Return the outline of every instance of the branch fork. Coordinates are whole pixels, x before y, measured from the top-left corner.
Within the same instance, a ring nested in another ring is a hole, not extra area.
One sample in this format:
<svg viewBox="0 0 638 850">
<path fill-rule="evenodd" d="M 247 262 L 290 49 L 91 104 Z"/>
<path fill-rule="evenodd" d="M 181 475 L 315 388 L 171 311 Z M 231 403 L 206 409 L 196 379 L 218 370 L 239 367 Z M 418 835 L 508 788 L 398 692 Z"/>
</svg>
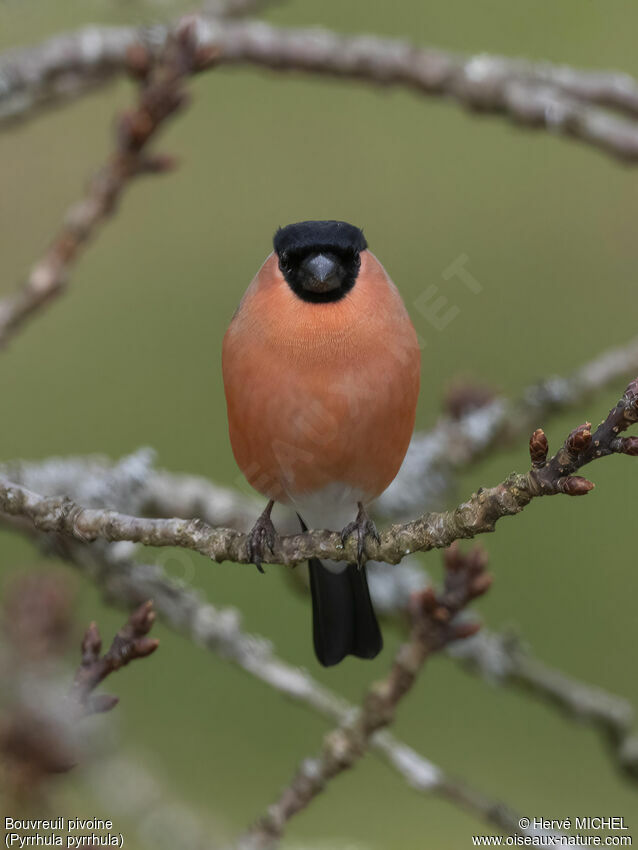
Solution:
<svg viewBox="0 0 638 850">
<path fill-rule="evenodd" d="M 72 695 L 85 710 L 86 714 L 107 712 L 116 706 L 119 701 L 117 697 L 107 694 L 93 694 L 95 688 L 108 676 L 137 659 L 144 658 L 154 653 L 160 642 L 147 636 L 155 620 L 155 615 L 152 602 L 148 601 L 137 608 L 130 616 L 127 622 L 115 636 L 109 649 L 105 654 L 101 656 L 102 640 L 96 623 L 92 622 L 87 629 L 82 642 L 82 659 L 74 680 Z"/>
<path fill-rule="evenodd" d="M 635 456 L 638 449 L 638 438 L 620 435 L 638 420 L 638 379 L 631 382 L 619 402 L 591 435 L 589 422 L 572 431 L 559 451 L 547 461 L 544 450 L 545 438 L 541 431 L 534 432 L 531 446 L 532 468 L 525 474 L 513 474 L 495 487 L 481 488 L 453 511 L 425 513 L 414 521 L 394 525 L 380 534 L 380 539 L 366 538 L 367 559 L 395 564 L 411 553 L 449 547 L 455 540 L 472 538 L 493 531 L 500 518 L 520 513 L 535 497 L 552 495 L 584 495 L 594 487 L 591 481 L 574 474 L 584 466 L 602 457 L 619 453 Z M 107 542 L 126 541 L 152 546 L 175 546 L 193 550 L 217 562 L 251 563 L 248 535 L 229 528 L 215 528 L 199 519 L 162 519 L 133 516 L 99 508 L 85 508 L 64 497 L 44 496 L 33 492 L 0 474 L 0 512 L 29 519 L 38 530 L 60 534 L 85 542 L 100 539 Z M 357 546 L 354 540 L 343 542 L 338 532 L 312 531 L 274 539 L 272 549 L 263 553 L 262 563 L 293 566 L 314 557 L 351 562 L 357 560 Z"/>
<path fill-rule="evenodd" d="M 409 610 L 412 625 L 408 641 L 401 646 L 387 676 L 369 688 L 358 713 L 325 736 L 321 753 L 318 757 L 304 761 L 289 785 L 267 812 L 238 842 L 239 850 L 253 850 L 273 847 L 282 835 L 289 820 L 308 805 L 324 788 L 327 782 L 356 764 L 370 747 L 372 736 L 393 722 L 400 702 L 411 689 L 428 657 L 453 641 L 474 635 L 480 627 L 476 622 L 462 622 L 457 618 L 470 602 L 487 591 L 491 584 L 491 577 L 487 571 L 487 555 L 479 546 L 475 547 L 465 555 L 455 543 L 444 554 L 445 579 L 442 589 L 438 592 L 430 588 L 413 594 Z"/>
<path fill-rule="evenodd" d="M 591 422 L 585 422 L 572 431 L 559 451 L 548 461 L 548 441 L 542 429 L 536 429 L 530 440 L 530 454 L 532 462 L 532 470 L 529 474 L 530 481 L 536 489 L 535 495 L 562 493 L 568 495 L 585 495 L 596 486 L 588 479 L 572 474 L 582 467 L 596 459 L 616 453 L 632 456 L 638 455 L 638 436 L 624 437 L 618 436 L 638 421 L 638 379 L 634 379 L 627 387 L 621 399 L 592 434 Z"/>
</svg>

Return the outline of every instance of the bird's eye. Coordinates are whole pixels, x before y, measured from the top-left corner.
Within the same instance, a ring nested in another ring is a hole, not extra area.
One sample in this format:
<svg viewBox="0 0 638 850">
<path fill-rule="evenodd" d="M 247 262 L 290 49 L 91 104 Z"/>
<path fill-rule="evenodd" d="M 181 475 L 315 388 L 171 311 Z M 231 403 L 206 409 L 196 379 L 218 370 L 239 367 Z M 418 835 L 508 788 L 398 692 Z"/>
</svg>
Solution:
<svg viewBox="0 0 638 850">
<path fill-rule="evenodd" d="M 354 265 L 356 267 L 358 267 L 360 263 L 360 254 L 356 249 L 348 247 L 341 252 L 344 262 Z"/>
<path fill-rule="evenodd" d="M 344 250 L 341 255 L 344 266 L 352 273 L 357 274 L 359 270 L 361 263 L 360 253 L 356 250 L 352 249 Z"/>
<path fill-rule="evenodd" d="M 281 271 L 285 274 L 291 270 L 291 263 L 289 258 L 285 253 L 279 257 L 279 267 Z"/>
</svg>

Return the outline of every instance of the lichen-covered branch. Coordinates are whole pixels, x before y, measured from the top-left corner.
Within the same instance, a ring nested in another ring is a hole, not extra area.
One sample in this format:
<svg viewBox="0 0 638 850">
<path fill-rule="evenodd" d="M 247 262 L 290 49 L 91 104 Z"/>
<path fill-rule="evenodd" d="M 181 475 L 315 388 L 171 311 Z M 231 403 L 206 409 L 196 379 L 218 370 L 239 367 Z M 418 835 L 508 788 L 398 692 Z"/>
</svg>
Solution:
<svg viewBox="0 0 638 850">
<path fill-rule="evenodd" d="M 212 6 L 207 15 L 184 17 L 172 27 L 158 26 L 146 29 L 95 27 L 53 37 L 39 46 L 12 50 L 0 55 L 0 120 L 23 116 L 38 105 L 49 104 L 81 94 L 121 73 L 134 74 L 144 82 L 138 106 L 121 120 L 115 153 L 90 184 L 84 199 L 70 210 L 63 228 L 17 292 L 0 301 L 0 346 L 27 318 L 63 290 L 73 259 L 104 219 L 109 218 L 130 178 L 141 173 L 166 171 L 170 166 L 170 159 L 141 155 L 150 138 L 184 101 L 182 78 L 216 64 L 251 64 L 277 71 L 296 71 L 362 80 L 378 85 L 402 85 L 427 95 L 447 97 L 470 109 L 502 114 L 522 125 L 537 126 L 578 138 L 625 160 L 638 161 L 638 83 L 628 76 L 615 73 L 590 72 L 483 55 L 468 58 L 436 49 L 419 49 L 409 43 L 366 36 L 345 37 L 323 30 L 284 30 L 254 21 L 232 20 L 256 5 L 254 0 L 233 0 Z M 631 116 L 631 120 L 610 113 L 614 109 Z"/>
<path fill-rule="evenodd" d="M 456 618 L 469 602 L 486 591 L 491 583 L 491 577 L 486 571 L 487 559 L 484 552 L 477 547 L 465 556 L 454 546 L 447 550 L 445 560 L 446 571 L 444 587 L 439 594 L 430 587 L 413 597 L 410 611 L 412 624 L 409 640 L 401 646 L 387 676 L 369 689 L 357 714 L 326 735 L 319 757 L 306 760 L 278 799 L 236 845 L 242 850 L 264 850 L 275 846 L 281 838 L 290 819 L 308 806 L 330 781 L 356 764 L 368 750 L 373 734 L 393 723 L 399 703 L 412 688 L 425 662 L 431 654 L 440 650 L 450 642 L 471 636 L 477 629 L 477 623 L 458 622 Z"/>
<path fill-rule="evenodd" d="M 186 102 L 181 83 L 185 75 L 194 73 L 210 66 L 214 59 L 210 49 L 199 46 L 192 28 L 185 23 L 165 44 L 155 63 L 150 52 L 138 43 L 128 43 L 125 52 L 125 69 L 141 80 L 140 96 L 136 107 L 120 117 L 117 128 L 115 149 L 106 163 L 89 183 L 85 197 L 71 208 L 61 229 L 44 255 L 32 269 L 23 285 L 12 294 L 0 300 L 0 347 L 6 343 L 11 335 L 36 311 L 63 291 L 70 269 L 80 250 L 95 234 L 99 226 L 113 214 L 124 191 L 132 179 L 142 174 L 162 173 L 173 167 L 170 158 L 147 153 L 148 144 L 168 118 Z"/>
<path fill-rule="evenodd" d="M 547 441 L 541 429 L 535 431 L 530 443 L 532 467 L 528 473 L 511 475 L 495 487 L 482 488 L 453 511 L 428 513 L 411 522 L 395 525 L 381 534 L 379 541 L 367 539 L 366 558 L 395 565 L 411 552 L 447 547 L 456 540 L 491 532 L 500 519 L 520 513 L 534 498 L 560 494 L 574 496 L 587 494 L 594 486 L 589 480 L 573 474 L 592 461 L 615 453 L 638 455 L 638 437 L 622 437 L 621 433 L 638 420 L 638 384 L 637 380 L 629 384 L 622 398 L 593 433 L 588 422 L 574 430 L 557 453 L 547 460 Z M 214 560 L 249 564 L 246 535 L 233 529 L 214 528 L 199 520 L 142 518 L 107 510 L 84 507 L 67 498 L 42 496 L 0 475 L 0 511 L 29 520 L 38 530 L 67 535 L 85 543 L 99 539 L 110 542 L 127 541 L 152 546 L 173 546 L 191 549 Z M 355 541 L 343 543 L 339 532 L 314 531 L 277 538 L 272 550 L 264 555 L 263 562 L 293 565 L 306 561 L 311 557 L 356 561 Z"/>
<path fill-rule="evenodd" d="M 126 543 L 84 545 L 69 538 L 46 535 L 20 523 L 19 529 L 45 548 L 47 552 L 67 561 L 102 589 L 108 602 L 129 608 L 138 606 L 151 598 L 155 609 L 165 625 L 228 662 L 235 665 L 267 686 L 332 722 L 345 723 L 355 714 L 355 707 L 317 681 L 305 670 L 290 664 L 276 655 L 270 642 L 261 636 L 248 633 L 242 628 L 240 614 L 234 609 L 221 609 L 203 600 L 197 592 L 170 578 L 159 564 L 140 563 L 134 560 L 134 545 Z M 401 776 L 413 790 L 425 794 L 434 794 L 466 810 L 503 832 L 512 833 L 518 831 L 519 814 L 457 778 L 447 775 L 442 769 L 384 729 L 372 735 L 370 747 Z M 14 519 L 0 516 L 0 522 L 8 528 L 17 528 Z M 539 834 L 539 830 L 531 827 L 525 834 Z"/>
<path fill-rule="evenodd" d="M 378 85 L 399 85 L 429 96 L 447 97 L 464 108 L 502 115 L 520 125 L 542 128 L 578 139 L 626 161 L 638 160 L 638 83 L 629 75 L 616 72 L 587 71 L 484 54 L 469 57 L 434 48 L 419 48 L 409 42 L 366 35 L 347 37 L 322 29 L 305 30 L 283 29 L 254 21 L 241 21 L 203 15 L 196 19 L 201 44 L 219 51 L 222 64 L 251 64 L 280 72 L 297 71 L 365 81 Z M 100 27 L 59 35 L 36 47 L 10 51 L 0 57 L 0 119 L 27 115 L 36 107 L 82 94 L 122 72 L 126 68 L 128 50 L 139 43 L 157 53 L 169 36 L 172 28 L 157 27 L 147 30 Z"/>
<path fill-rule="evenodd" d="M 221 611 L 201 601 L 195 592 L 171 582 L 159 566 L 137 564 L 132 560 L 133 544 L 94 544 L 88 547 L 58 537 L 55 552 L 76 565 L 88 578 L 104 587 L 109 598 L 128 607 L 152 597 L 163 622 L 275 688 L 283 688 L 287 695 L 299 700 L 299 694 L 310 694 L 318 711 L 324 703 L 319 690 L 301 684 L 301 672 L 279 660 L 273 661 L 272 651 L 267 641 L 240 631 L 237 612 Z M 38 462 L 4 465 L 0 470 L 13 479 L 46 493 L 67 492 L 89 504 L 103 504 L 143 510 L 145 505 L 162 506 L 173 513 L 199 511 L 212 519 L 223 515 L 235 519 L 240 527 L 250 527 L 257 509 L 252 502 L 196 476 L 179 476 L 151 468 L 152 453 L 143 450 L 114 464 L 101 458 L 56 458 Z M 450 645 L 446 653 L 459 660 L 466 670 L 494 684 L 522 689 L 556 707 L 569 717 L 597 728 L 611 744 L 610 754 L 627 775 L 638 779 L 638 736 L 634 730 L 634 709 L 626 699 L 581 681 L 534 658 L 514 636 L 483 630 L 476 637 Z M 406 558 L 399 570 L 374 563 L 369 570 L 369 584 L 377 610 L 382 616 L 404 619 L 410 594 L 427 586 L 429 581 L 420 564 L 408 564 Z M 48 535 L 38 534 L 32 525 L 3 517 L 7 527 L 51 543 Z M 335 713 L 325 715 L 337 719 Z"/>
<path fill-rule="evenodd" d="M 86 506 L 115 508 L 125 512 L 204 517 L 210 524 L 223 523 L 240 529 L 250 528 L 259 505 L 249 497 L 211 484 L 198 476 L 178 475 L 152 468 L 153 453 L 144 449 L 115 463 L 101 457 L 57 458 L 34 462 L 14 462 L 0 467 L 0 474 L 31 489 L 47 495 L 66 493 Z M 68 540 L 66 544 L 92 578 L 108 585 L 110 595 L 131 605 L 152 597 L 161 599 L 160 614 L 167 622 L 248 671 L 269 677 L 268 683 L 290 684 L 296 681 L 291 668 L 283 672 L 262 657 L 263 644 L 252 638 L 242 640 L 235 617 L 224 611 L 218 618 L 189 591 L 168 585 L 160 578 L 159 567 L 137 566 L 131 561 L 120 567 L 121 557 L 130 557 L 128 544 L 80 546 Z M 495 682 L 530 689 L 532 674 L 535 682 L 532 692 L 573 716 L 596 726 L 614 743 L 612 753 L 626 771 L 638 775 L 638 743 L 632 731 L 632 709 L 625 700 L 575 680 L 519 652 L 510 653 L 511 641 L 483 632 L 471 640 L 455 644 L 448 652 L 471 662 L 471 670 Z M 543 385 L 555 385 L 559 408 L 582 399 L 582 393 L 595 390 L 631 364 L 632 345 L 596 358 L 569 379 L 553 379 Z M 403 616 L 409 593 L 428 584 L 421 568 L 382 569 L 381 564 L 370 572 L 370 583 L 377 607 L 388 616 Z M 19 520 L 19 531 L 36 534 L 31 521 Z M 85 565 L 104 551 L 105 561 L 97 568 Z M 525 392 L 524 397 L 534 397 L 535 393 Z M 542 668 L 547 675 L 537 675 Z M 14 518 L 10 527 L 17 528 Z"/>
<path fill-rule="evenodd" d="M 635 715 L 633 707 L 627 700 L 588 683 L 581 682 L 533 657 L 520 641 L 511 635 L 491 634 L 483 630 L 470 640 L 457 643 L 448 648 L 448 652 L 470 670 L 497 684 L 513 686 L 554 706 L 571 719 L 591 725 L 600 732 L 608 745 L 614 762 L 631 779 L 638 780 L 638 735 L 634 729 Z"/>
<path fill-rule="evenodd" d="M 614 382 L 638 372 L 638 339 L 634 338 L 622 345 L 602 352 L 566 376 L 555 375 L 524 389 L 518 399 L 495 398 L 455 416 L 445 416 L 431 430 L 418 432 L 414 436 L 404 463 L 395 481 L 374 505 L 375 516 L 381 519 L 405 519 L 420 510 L 434 510 L 446 503 L 456 482 L 456 473 L 485 456 L 528 435 L 538 424 L 579 405 Z M 110 507 L 121 512 L 166 518 L 201 518 L 210 525 L 227 527 L 242 531 L 250 530 L 263 505 L 256 496 L 214 484 L 201 476 L 175 473 L 153 467 L 154 452 L 150 449 L 142 449 L 116 462 L 99 456 L 62 457 L 32 462 L 18 460 L 0 465 L 0 475 L 44 495 L 69 494 L 77 502 L 90 507 Z M 296 531 L 296 518 L 289 528 Z"/>
<path fill-rule="evenodd" d="M 65 494 L 87 507 L 110 508 L 125 513 L 132 513 L 144 516 L 194 518 L 202 519 L 210 525 L 230 527 L 240 530 L 249 530 L 254 523 L 255 517 L 263 507 L 259 499 L 213 483 L 201 476 L 175 473 L 154 467 L 155 452 L 148 448 L 143 448 L 116 461 L 100 455 L 53 457 L 36 461 L 10 461 L 0 465 L 0 475 L 31 490 L 50 496 Z"/>
<path fill-rule="evenodd" d="M 638 338 L 633 338 L 624 344 L 602 352 L 566 376 L 555 375 L 525 388 L 518 399 L 488 398 L 484 392 L 484 403 L 474 405 L 457 416 L 444 416 L 432 430 L 415 433 L 398 476 L 375 504 L 375 510 L 385 517 L 400 519 L 413 515 L 416 510 L 434 510 L 447 502 L 456 484 L 456 473 L 485 456 L 489 452 L 509 446 L 517 440 L 526 437 L 539 423 L 580 404 L 615 381 L 638 374 Z"/>
<path fill-rule="evenodd" d="M 0 649 L 0 749 L 3 784 L 12 796 L 25 800 L 37 797 L 41 785 L 53 775 L 68 771 L 87 755 L 86 730 L 80 722 L 86 715 L 111 710 L 119 700 L 113 696 L 93 693 L 98 684 L 110 674 L 134 659 L 149 656 L 157 647 L 157 642 L 147 637 L 154 618 L 151 603 L 139 607 L 116 636 L 109 650 L 100 657 L 101 643 L 96 625 L 91 623 L 82 644 L 82 661 L 70 689 L 60 661 L 68 644 L 71 628 L 71 599 L 67 582 L 54 575 L 21 576 L 9 584 L 3 609 Z"/>
<path fill-rule="evenodd" d="M 514 689 L 553 707 L 570 720 L 590 726 L 599 733 L 608 747 L 611 760 L 629 779 L 638 780 L 638 732 L 636 728 L 634 708 L 627 699 L 587 682 L 579 680 L 535 658 L 528 647 L 512 632 L 495 632 L 482 628 L 478 634 L 467 640 L 455 642 L 446 648 L 446 654 L 459 663 L 464 671 L 486 680 L 489 684 Z M 373 562 L 368 564 L 368 582 L 377 614 L 405 626 L 411 596 L 426 589 L 431 582 L 420 560 L 404 559 L 399 568 Z M 306 593 L 308 589 L 307 579 L 296 570 L 287 574 L 292 589 Z"/>
</svg>

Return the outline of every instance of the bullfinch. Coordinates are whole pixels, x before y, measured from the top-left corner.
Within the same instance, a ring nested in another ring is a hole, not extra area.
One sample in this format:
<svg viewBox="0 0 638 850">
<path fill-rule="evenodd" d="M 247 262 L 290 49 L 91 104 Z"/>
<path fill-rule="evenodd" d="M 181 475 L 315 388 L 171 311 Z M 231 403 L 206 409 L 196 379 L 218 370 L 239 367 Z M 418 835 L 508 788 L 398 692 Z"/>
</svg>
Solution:
<svg viewBox="0 0 638 850">
<path fill-rule="evenodd" d="M 315 653 L 323 666 L 338 664 L 347 654 L 373 659 L 382 649 L 382 637 L 371 602 L 363 562 L 366 535 L 378 536 L 365 508 L 393 481 L 405 455 L 414 425 L 420 378 L 420 352 L 416 334 L 399 292 L 377 258 L 369 251 L 362 230 L 342 221 L 306 221 L 279 228 L 274 237 L 274 248 L 247 289 L 224 337 L 222 361 L 230 439 L 235 459 L 249 483 L 269 501 L 248 537 L 249 556 L 260 569 L 266 546 L 272 549 L 276 534 L 270 515 L 275 501 L 295 510 L 303 529 L 342 529 L 342 539 L 357 535 L 358 564 L 310 559 L 309 566 Z"/>
</svg>

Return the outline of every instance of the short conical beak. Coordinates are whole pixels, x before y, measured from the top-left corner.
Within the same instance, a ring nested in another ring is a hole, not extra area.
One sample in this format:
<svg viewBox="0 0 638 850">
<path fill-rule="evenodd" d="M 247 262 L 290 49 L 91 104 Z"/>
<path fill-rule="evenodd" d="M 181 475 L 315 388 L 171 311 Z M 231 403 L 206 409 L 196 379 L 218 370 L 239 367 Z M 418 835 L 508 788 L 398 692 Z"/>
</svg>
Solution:
<svg viewBox="0 0 638 850">
<path fill-rule="evenodd" d="M 337 258 L 330 254 L 319 253 L 306 258 L 301 265 L 304 289 L 320 293 L 339 288 L 342 283 L 342 270 Z"/>
</svg>

